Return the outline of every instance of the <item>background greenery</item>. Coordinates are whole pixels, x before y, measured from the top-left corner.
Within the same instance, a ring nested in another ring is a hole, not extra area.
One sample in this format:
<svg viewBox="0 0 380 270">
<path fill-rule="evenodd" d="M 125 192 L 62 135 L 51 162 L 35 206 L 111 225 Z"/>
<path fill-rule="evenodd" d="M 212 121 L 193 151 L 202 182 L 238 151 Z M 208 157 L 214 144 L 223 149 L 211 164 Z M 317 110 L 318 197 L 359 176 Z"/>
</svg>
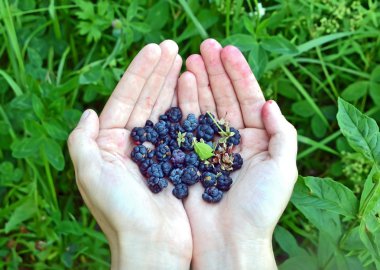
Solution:
<svg viewBox="0 0 380 270">
<path fill-rule="evenodd" d="M 299 130 L 299 146 L 298 163 L 300 175 L 309 176 L 299 178 L 291 202 L 287 208 L 275 233 L 274 244 L 276 259 L 283 269 L 380 269 L 380 190 L 379 185 L 380 137 L 377 123 L 380 119 L 380 9 L 378 0 L 359 1 L 343 0 L 306 0 L 262 1 L 265 14 L 257 1 L 227 0 L 194 1 L 136 0 L 120 1 L 56 0 L 0 0 L 0 258 L 0 269 L 108 269 L 110 257 L 106 240 L 81 199 L 75 184 L 74 174 L 65 144 L 69 132 L 75 125 L 84 109 L 90 107 L 99 112 L 124 70 L 138 50 L 146 43 L 172 39 L 178 43 L 183 57 L 199 51 L 199 46 L 204 38 L 213 37 L 225 44 L 234 44 L 244 52 L 267 98 L 277 99 L 286 116 Z M 338 109 L 338 97 L 342 97 L 373 118 L 368 118 L 342 100 L 339 101 L 339 124 L 336 117 Z"/>
</svg>

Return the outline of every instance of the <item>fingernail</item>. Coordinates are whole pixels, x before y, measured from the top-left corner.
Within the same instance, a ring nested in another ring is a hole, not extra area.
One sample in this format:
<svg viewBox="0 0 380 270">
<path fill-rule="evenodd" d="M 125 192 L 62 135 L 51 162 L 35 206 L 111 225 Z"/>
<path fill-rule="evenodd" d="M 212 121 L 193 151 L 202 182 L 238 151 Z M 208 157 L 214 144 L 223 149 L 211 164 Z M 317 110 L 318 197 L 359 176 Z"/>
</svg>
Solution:
<svg viewBox="0 0 380 270">
<path fill-rule="evenodd" d="M 90 114 L 90 110 L 88 109 L 85 111 L 84 111 L 80 119 L 80 122 L 86 120 Z"/>
<path fill-rule="evenodd" d="M 276 112 L 281 114 L 281 111 L 277 103 L 273 100 L 270 100 L 268 101 L 272 109 L 276 111 Z"/>
</svg>

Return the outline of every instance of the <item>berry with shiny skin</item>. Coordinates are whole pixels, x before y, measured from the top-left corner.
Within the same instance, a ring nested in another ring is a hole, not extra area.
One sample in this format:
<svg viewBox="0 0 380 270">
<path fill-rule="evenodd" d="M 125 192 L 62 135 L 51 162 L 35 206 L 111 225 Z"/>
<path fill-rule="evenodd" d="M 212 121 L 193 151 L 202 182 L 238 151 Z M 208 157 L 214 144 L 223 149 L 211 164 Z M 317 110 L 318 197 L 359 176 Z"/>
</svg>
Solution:
<svg viewBox="0 0 380 270">
<path fill-rule="evenodd" d="M 155 154 L 155 149 L 148 149 L 148 151 L 147 158 L 152 159 L 154 158 Z"/>
<path fill-rule="evenodd" d="M 169 132 L 169 127 L 168 123 L 162 120 L 159 121 L 159 122 L 155 124 L 154 128 L 159 135 L 159 136 L 164 137 L 162 136 L 167 136 Z"/>
<path fill-rule="evenodd" d="M 179 123 L 174 123 L 169 126 L 169 134 L 172 139 L 177 139 L 178 135 L 178 132 L 184 133 L 184 129 L 182 127 Z"/>
<path fill-rule="evenodd" d="M 185 150 L 186 151 L 190 151 L 194 149 L 193 145 L 194 137 L 193 133 L 187 132 L 184 138 L 185 140 L 185 141 L 181 143 L 181 149 Z"/>
<path fill-rule="evenodd" d="M 142 127 L 134 127 L 131 132 L 131 136 L 134 142 L 138 145 L 144 143 L 146 140 L 146 136 L 145 129 Z"/>
<path fill-rule="evenodd" d="M 223 196 L 223 192 L 217 188 L 215 187 L 207 187 L 202 195 L 203 200 L 207 201 L 205 202 L 214 203 L 218 202 L 221 200 Z"/>
<path fill-rule="evenodd" d="M 231 145 L 238 145 L 240 143 L 241 137 L 241 136 L 238 130 L 232 127 L 230 128 L 230 132 L 234 132 L 234 135 L 233 136 L 228 138 L 227 140 L 227 144 L 229 145 L 233 144 Z"/>
<path fill-rule="evenodd" d="M 243 159 L 239 153 L 233 153 L 233 162 L 232 166 L 234 171 L 235 171 L 241 168 L 243 164 Z"/>
<path fill-rule="evenodd" d="M 177 185 L 182 183 L 181 180 L 181 178 L 183 174 L 183 170 L 178 168 L 172 170 L 169 176 L 169 180 L 174 184 L 172 185 Z"/>
<path fill-rule="evenodd" d="M 149 126 L 146 126 L 144 127 L 146 136 L 146 141 L 153 143 L 151 144 L 156 144 L 158 140 L 159 135 L 153 127 Z"/>
<path fill-rule="evenodd" d="M 231 177 L 227 175 L 223 174 L 222 174 L 217 177 L 217 183 L 216 187 L 221 190 L 224 191 L 228 191 L 230 189 L 232 182 L 233 182 Z"/>
<path fill-rule="evenodd" d="M 186 155 L 185 154 L 182 150 L 178 149 L 177 149 L 172 152 L 171 161 L 174 167 L 178 168 L 182 168 L 184 166 L 185 160 Z"/>
<path fill-rule="evenodd" d="M 205 141 L 209 141 L 213 139 L 215 133 L 213 129 L 210 125 L 204 124 L 202 124 L 197 127 L 197 138 L 200 139 L 204 139 Z"/>
<path fill-rule="evenodd" d="M 194 152 L 192 151 L 187 154 L 186 153 L 185 161 L 186 165 L 191 165 L 197 167 L 198 167 L 200 160 L 199 162 L 199 158 L 198 155 Z"/>
<path fill-rule="evenodd" d="M 161 164 L 161 168 L 163 172 L 164 176 L 166 176 L 166 177 L 170 175 L 170 173 L 173 168 L 172 164 L 170 163 L 172 162 L 166 161 L 162 163 Z"/>
<path fill-rule="evenodd" d="M 139 167 L 140 171 L 143 176 L 147 176 L 147 172 L 148 168 L 155 162 L 151 159 L 144 159 L 139 165 Z"/>
<path fill-rule="evenodd" d="M 147 181 L 148 186 L 150 190 L 154 193 L 158 193 L 168 186 L 168 183 L 166 179 L 165 178 L 155 177 L 149 177 Z"/>
<path fill-rule="evenodd" d="M 169 160 L 171 156 L 171 152 L 169 146 L 165 144 L 160 144 L 156 149 L 156 157 L 159 162 L 165 161 Z"/>
<path fill-rule="evenodd" d="M 153 163 L 147 170 L 147 176 L 151 177 L 155 177 L 160 178 L 164 177 L 164 175 L 160 164 L 156 163 Z"/>
<path fill-rule="evenodd" d="M 219 173 L 229 176 L 231 171 L 223 170 L 220 164 L 216 164 L 218 165 L 214 165 L 213 172 L 214 174 L 218 174 Z"/>
<path fill-rule="evenodd" d="M 148 149 L 143 145 L 139 145 L 134 147 L 131 153 L 131 157 L 134 162 L 139 163 L 142 161 L 147 157 L 148 153 Z"/>
<path fill-rule="evenodd" d="M 207 188 L 208 187 L 215 186 L 216 182 L 216 175 L 210 172 L 203 172 L 201 178 L 201 182 L 203 186 L 203 187 Z"/>
<path fill-rule="evenodd" d="M 177 149 L 180 149 L 180 147 L 179 147 L 177 139 L 171 139 L 168 144 L 170 149 L 172 152 Z"/>
<path fill-rule="evenodd" d="M 181 121 L 182 117 L 182 112 L 179 107 L 172 107 L 164 114 L 167 115 L 169 121 L 173 123 L 177 123 Z"/>
<path fill-rule="evenodd" d="M 181 182 L 186 184 L 188 185 L 192 185 L 198 182 L 200 177 L 200 173 L 196 167 L 192 166 L 187 166 L 183 171 L 182 177 L 181 178 Z"/>
<path fill-rule="evenodd" d="M 150 127 L 154 127 L 154 123 L 150 120 L 147 120 L 145 124 L 145 127 L 149 126 Z"/>
<path fill-rule="evenodd" d="M 208 162 L 209 163 L 206 163 L 202 161 L 200 161 L 198 167 L 201 172 L 214 172 L 214 168 L 213 164 Z"/>
<path fill-rule="evenodd" d="M 194 114 L 189 114 L 186 119 L 183 123 L 182 128 L 187 132 L 192 132 L 196 129 L 198 125 L 198 121 Z"/>
<path fill-rule="evenodd" d="M 181 199 L 186 198 L 188 195 L 188 186 L 185 184 L 179 184 L 175 186 L 172 192 L 172 193 L 176 198 Z"/>
</svg>

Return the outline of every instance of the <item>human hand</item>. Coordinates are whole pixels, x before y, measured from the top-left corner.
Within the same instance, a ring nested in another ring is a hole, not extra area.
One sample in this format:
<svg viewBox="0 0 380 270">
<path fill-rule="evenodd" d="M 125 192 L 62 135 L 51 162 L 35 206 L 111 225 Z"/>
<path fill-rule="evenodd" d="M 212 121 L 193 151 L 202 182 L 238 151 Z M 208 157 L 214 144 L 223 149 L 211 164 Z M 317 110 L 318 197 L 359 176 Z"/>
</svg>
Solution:
<svg viewBox="0 0 380 270">
<path fill-rule="evenodd" d="M 225 193 L 221 202 L 215 205 L 204 202 L 199 195 L 204 191 L 200 185 L 192 189 L 184 205 L 191 224 L 193 239 L 193 257 L 192 266 L 196 269 L 276 269 L 271 243 L 273 231 L 290 198 L 292 190 L 298 174 L 296 164 L 297 142 L 296 130 L 285 118 L 274 101 L 266 101 L 250 68 L 240 51 L 231 45 L 224 48 L 215 40 L 209 39 L 201 44 L 201 55 L 192 55 L 186 60 L 187 71 L 179 78 L 178 102 L 185 116 L 191 112 L 198 114 L 208 111 L 230 122 L 231 126 L 239 129 L 241 136 L 241 143 L 237 148 L 244 160 L 243 168 L 232 174 L 234 183 L 229 191 Z"/>
<path fill-rule="evenodd" d="M 159 115 L 171 106 L 182 62 L 178 52 L 178 46 L 172 41 L 164 41 L 160 45 L 150 44 L 144 47 L 135 58 L 116 87 L 104 108 L 99 118 L 95 112 L 91 110 L 85 111 L 76 129 L 70 134 L 68 145 L 75 169 L 77 184 L 82 197 L 96 219 L 109 240 L 112 257 L 112 269 L 171 269 L 189 268 L 191 258 L 192 246 L 191 232 L 188 219 L 181 201 L 172 196 L 170 189 L 166 189 L 159 194 L 153 194 L 147 187 L 144 178 L 139 171 L 135 163 L 129 158 L 133 145 L 129 135 L 132 128 L 136 126 L 144 126 L 146 120 L 150 119 L 156 121 Z"/>
</svg>

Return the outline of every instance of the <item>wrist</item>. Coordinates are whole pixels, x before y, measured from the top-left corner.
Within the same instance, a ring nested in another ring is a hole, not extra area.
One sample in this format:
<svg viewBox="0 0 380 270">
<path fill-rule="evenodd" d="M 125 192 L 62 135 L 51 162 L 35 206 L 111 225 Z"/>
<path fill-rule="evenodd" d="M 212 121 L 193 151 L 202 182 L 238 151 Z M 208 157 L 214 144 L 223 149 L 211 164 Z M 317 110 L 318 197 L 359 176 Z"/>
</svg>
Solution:
<svg viewBox="0 0 380 270">
<path fill-rule="evenodd" d="M 276 263 L 274 257 L 272 245 L 272 236 L 261 236 L 249 237 L 248 233 L 244 239 L 231 234 L 227 236 L 220 236 L 220 235 L 212 240 L 210 238 L 208 242 L 202 240 L 203 243 L 213 243 L 213 245 L 206 245 L 194 242 L 193 260 L 192 263 L 193 269 L 259 269 L 268 270 L 277 269 Z"/>
<path fill-rule="evenodd" d="M 179 246 L 168 243 L 157 238 L 151 237 L 152 238 L 146 237 L 129 236 L 127 237 L 118 237 L 117 241 L 112 241 L 116 244 L 110 244 L 112 260 L 111 270 L 134 269 L 189 269 L 191 258 L 191 247 Z"/>
</svg>

